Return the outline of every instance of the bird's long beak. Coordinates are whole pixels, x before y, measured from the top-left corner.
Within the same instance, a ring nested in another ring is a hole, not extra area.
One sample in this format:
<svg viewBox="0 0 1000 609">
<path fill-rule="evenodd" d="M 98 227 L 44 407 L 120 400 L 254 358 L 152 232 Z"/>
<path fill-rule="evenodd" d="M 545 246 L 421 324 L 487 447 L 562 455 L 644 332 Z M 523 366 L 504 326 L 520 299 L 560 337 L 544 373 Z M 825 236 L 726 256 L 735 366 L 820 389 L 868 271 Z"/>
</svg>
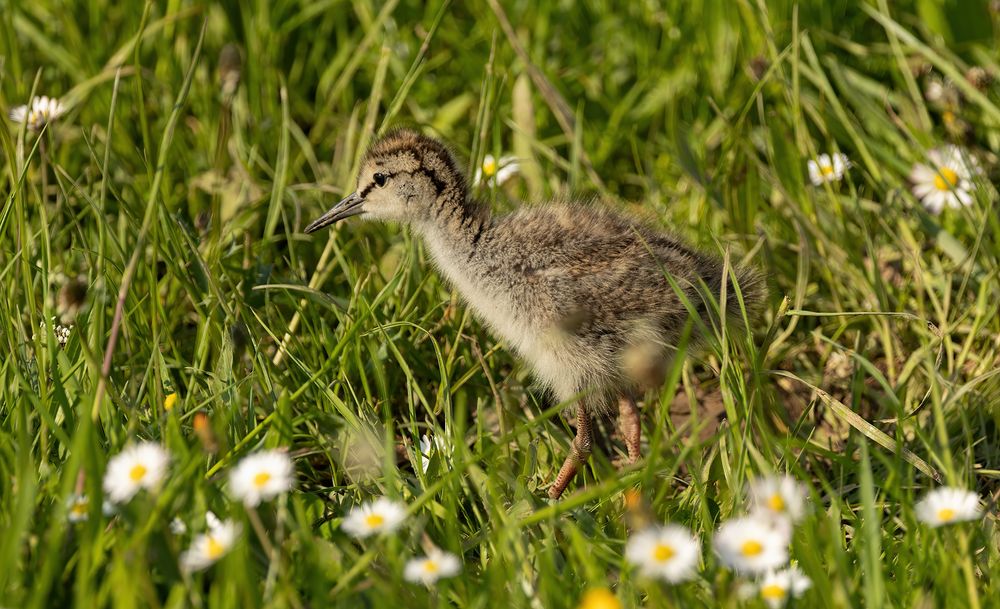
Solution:
<svg viewBox="0 0 1000 609">
<path fill-rule="evenodd" d="M 314 221 L 305 228 L 305 233 L 312 233 L 348 217 L 364 213 L 363 206 L 364 200 L 355 192 L 346 197 L 335 205 L 320 217 Z"/>
</svg>

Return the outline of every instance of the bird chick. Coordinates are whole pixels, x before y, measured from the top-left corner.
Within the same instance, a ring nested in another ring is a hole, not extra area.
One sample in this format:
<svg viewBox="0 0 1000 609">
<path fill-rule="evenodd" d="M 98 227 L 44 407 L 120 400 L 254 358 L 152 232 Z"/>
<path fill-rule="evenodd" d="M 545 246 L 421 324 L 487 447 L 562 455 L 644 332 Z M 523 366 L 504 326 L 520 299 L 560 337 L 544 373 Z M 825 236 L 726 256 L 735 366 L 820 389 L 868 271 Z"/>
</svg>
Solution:
<svg viewBox="0 0 1000 609">
<path fill-rule="evenodd" d="M 561 402 L 575 405 L 577 424 L 571 450 L 548 493 L 557 499 L 592 452 L 592 415 L 607 413 L 617 404 L 629 464 L 640 458 L 641 421 L 635 399 L 661 379 L 690 313 L 682 294 L 701 317 L 709 313 L 704 287 L 717 298 L 723 285 L 723 264 L 718 258 L 698 252 L 677 239 L 614 211 L 576 204 L 554 204 L 526 207 L 506 215 L 493 215 L 488 206 L 471 196 L 465 177 L 445 144 L 409 130 L 395 131 L 371 146 L 361 166 L 357 189 L 304 229 L 308 234 L 351 216 L 409 224 L 425 243 L 433 261 L 481 320 L 529 363 L 535 374 Z M 755 311 L 764 296 L 761 275 L 749 268 L 734 269 L 746 310 Z M 728 282 L 727 315 L 738 322 L 740 309 L 733 285 Z"/>
</svg>

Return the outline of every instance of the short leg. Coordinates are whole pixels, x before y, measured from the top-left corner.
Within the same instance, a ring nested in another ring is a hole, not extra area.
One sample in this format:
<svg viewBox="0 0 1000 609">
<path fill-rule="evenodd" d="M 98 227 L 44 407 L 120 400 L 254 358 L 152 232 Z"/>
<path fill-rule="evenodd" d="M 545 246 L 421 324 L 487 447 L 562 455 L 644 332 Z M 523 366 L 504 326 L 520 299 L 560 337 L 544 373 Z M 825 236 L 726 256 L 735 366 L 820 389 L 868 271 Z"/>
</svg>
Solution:
<svg viewBox="0 0 1000 609">
<path fill-rule="evenodd" d="M 641 420 L 638 408 L 634 399 L 628 396 L 621 396 L 619 400 L 620 427 L 628 453 L 628 464 L 634 464 L 641 456 L 640 447 L 641 425 Z"/>
<path fill-rule="evenodd" d="M 574 477 L 578 470 L 589 458 L 592 448 L 592 431 L 590 415 L 582 404 L 577 407 L 577 432 L 571 447 L 570 455 L 566 459 L 549 491 L 549 498 L 558 499 L 562 494 L 570 481 Z"/>
</svg>

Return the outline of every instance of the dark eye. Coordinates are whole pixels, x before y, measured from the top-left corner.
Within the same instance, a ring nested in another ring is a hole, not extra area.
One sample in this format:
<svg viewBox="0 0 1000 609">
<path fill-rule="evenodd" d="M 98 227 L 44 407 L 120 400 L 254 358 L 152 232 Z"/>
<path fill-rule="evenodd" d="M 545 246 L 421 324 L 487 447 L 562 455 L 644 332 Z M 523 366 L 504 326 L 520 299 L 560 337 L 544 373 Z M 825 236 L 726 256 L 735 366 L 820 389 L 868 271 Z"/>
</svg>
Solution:
<svg viewBox="0 0 1000 609">
<path fill-rule="evenodd" d="M 387 175 L 383 173 L 375 173 L 373 176 L 373 180 L 377 186 L 381 187 L 385 185 L 388 179 Z"/>
</svg>

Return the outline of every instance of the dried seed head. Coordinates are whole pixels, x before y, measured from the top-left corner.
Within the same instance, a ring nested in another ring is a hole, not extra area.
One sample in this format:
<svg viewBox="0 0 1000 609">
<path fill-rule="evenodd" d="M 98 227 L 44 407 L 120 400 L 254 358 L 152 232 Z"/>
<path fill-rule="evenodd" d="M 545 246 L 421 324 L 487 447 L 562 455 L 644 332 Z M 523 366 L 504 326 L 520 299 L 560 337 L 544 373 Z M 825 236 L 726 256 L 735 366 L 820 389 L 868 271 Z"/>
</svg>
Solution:
<svg viewBox="0 0 1000 609">
<path fill-rule="evenodd" d="M 965 75 L 966 80 L 973 86 L 980 91 L 984 91 L 992 85 L 995 79 L 993 75 L 983 67 L 975 66 L 968 69 Z"/>
<path fill-rule="evenodd" d="M 242 55 L 240 49 L 236 44 L 231 43 L 224 46 L 220 52 L 218 64 L 220 90 L 224 99 L 228 100 L 232 98 L 240 82 L 242 69 Z"/>
<path fill-rule="evenodd" d="M 759 55 L 750 60 L 748 67 L 749 74 L 754 82 L 760 81 L 769 69 L 771 65 L 770 61 L 766 57 Z"/>
<path fill-rule="evenodd" d="M 69 323 L 74 320 L 85 303 L 88 289 L 88 284 L 81 278 L 77 278 L 65 282 L 59 290 L 57 298 L 57 311 L 62 321 Z"/>
<path fill-rule="evenodd" d="M 907 62 L 908 66 L 912 76 L 919 77 L 929 74 L 932 68 L 931 64 L 922 57 L 917 55 L 908 57 Z"/>
</svg>

